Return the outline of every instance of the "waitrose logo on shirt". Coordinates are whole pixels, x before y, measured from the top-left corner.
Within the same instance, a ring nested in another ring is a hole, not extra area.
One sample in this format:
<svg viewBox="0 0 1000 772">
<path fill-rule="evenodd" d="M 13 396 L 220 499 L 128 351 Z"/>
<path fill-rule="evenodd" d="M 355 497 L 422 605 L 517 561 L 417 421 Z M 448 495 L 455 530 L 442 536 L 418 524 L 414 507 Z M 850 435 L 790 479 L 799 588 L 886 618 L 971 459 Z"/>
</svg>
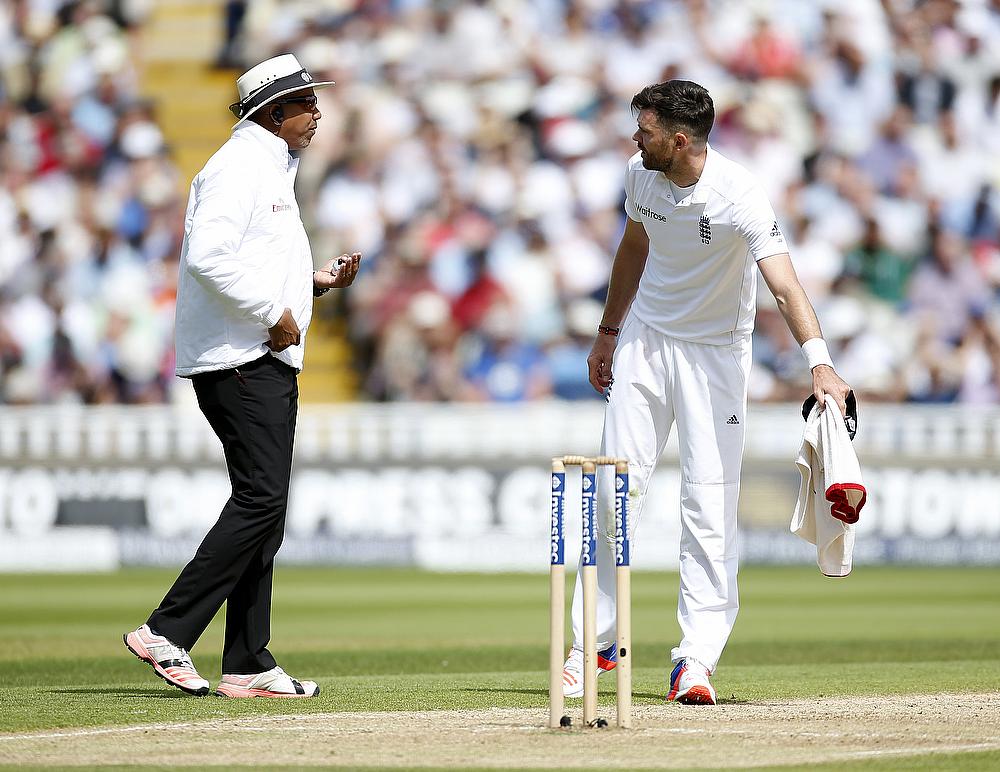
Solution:
<svg viewBox="0 0 1000 772">
<path fill-rule="evenodd" d="M 641 205 L 637 205 L 637 208 L 640 213 L 645 216 L 662 222 L 666 222 L 666 217 L 648 208 Z"/>
</svg>

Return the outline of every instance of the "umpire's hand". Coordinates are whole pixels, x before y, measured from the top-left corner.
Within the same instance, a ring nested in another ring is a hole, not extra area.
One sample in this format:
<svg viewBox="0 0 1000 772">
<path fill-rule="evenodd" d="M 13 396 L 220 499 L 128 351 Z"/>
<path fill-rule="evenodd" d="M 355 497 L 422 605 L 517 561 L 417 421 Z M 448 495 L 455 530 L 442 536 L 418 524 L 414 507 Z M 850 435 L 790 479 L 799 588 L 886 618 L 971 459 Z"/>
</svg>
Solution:
<svg viewBox="0 0 1000 772">
<path fill-rule="evenodd" d="M 298 345 L 300 341 L 300 331 L 290 309 L 286 307 L 277 324 L 269 329 L 269 340 L 266 345 L 274 352 L 280 352 L 293 345 Z"/>
<path fill-rule="evenodd" d="M 315 272 L 313 280 L 315 287 L 324 289 L 348 287 L 352 284 L 358 272 L 360 262 L 362 257 L 361 253 L 356 252 L 349 255 L 345 254 L 331 259 Z"/>
</svg>

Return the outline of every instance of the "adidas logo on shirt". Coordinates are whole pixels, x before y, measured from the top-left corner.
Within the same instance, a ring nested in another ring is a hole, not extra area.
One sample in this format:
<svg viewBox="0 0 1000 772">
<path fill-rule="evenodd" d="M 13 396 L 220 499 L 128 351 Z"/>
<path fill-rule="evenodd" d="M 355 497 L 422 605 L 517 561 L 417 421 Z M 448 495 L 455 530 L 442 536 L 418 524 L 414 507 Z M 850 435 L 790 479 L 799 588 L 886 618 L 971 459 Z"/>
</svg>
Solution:
<svg viewBox="0 0 1000 772">
<path fill-rule="evenodd" d="M 740 423 L 739 422 L 738 418 L 734 415 L 733 415 L 725 422 L 729 425 L 737 425 Z"/>
</svg>

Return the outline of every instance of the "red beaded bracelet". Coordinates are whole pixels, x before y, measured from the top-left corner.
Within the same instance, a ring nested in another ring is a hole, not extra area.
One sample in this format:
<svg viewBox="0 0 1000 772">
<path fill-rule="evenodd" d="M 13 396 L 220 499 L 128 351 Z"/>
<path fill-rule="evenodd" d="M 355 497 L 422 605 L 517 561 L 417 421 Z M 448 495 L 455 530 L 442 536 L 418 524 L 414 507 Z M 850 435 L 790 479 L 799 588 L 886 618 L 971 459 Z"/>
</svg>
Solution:
<svg viewBox="0 0 1000 772">
<path fill-rule="evenodd" d="M 598 325 L 598 333 L 606 335 L 616 336 L 620 333 L 620 328 L 615 327 L 611 327 L 603 325 Z"/>
</svg>

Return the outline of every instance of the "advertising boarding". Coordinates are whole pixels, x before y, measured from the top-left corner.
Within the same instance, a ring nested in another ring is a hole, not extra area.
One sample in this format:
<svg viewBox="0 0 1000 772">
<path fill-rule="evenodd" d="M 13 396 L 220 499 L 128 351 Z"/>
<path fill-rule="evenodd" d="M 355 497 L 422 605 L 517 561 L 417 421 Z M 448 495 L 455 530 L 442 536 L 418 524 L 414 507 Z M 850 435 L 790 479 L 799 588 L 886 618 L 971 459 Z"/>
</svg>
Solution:
<svg viewBox="0 0 1000 772">
<path fill-rule="evenodd" d="M 286 563 L 417 566 L 435 570 L 546 571 L 551 456 L 566 454 L 597 454 L 603 405 L 596 402 L 517 405 L 385 405 L 303 406 L 300 411 L 285 541 L 278 559 Z M 220 446 L 196 407 L 10 407 L 0 410 L 0 571 L 110 570 L 120 566 L 178 566 L 188 559 L 230 494 Z M 869 498 L 857 527 L 855 563 L 1000 564 L 1000 411 L 864 405 L 856 443 Z M 795 460 L 803 424 L 795 405 L 759 405 L 751 407 L 740 502 L 740 549 L 745 563 L 812 563 L 816 550 L 787 531 L 800 482 Z M 667 448 L 644 496 L 631 490 L 632 563 L 637 569 L 677 567 L 681 478 L 674 443 Z M 566 470 L 566 564 L 575 565 L 581 550 L 580 470 Z"/>
</svg>

